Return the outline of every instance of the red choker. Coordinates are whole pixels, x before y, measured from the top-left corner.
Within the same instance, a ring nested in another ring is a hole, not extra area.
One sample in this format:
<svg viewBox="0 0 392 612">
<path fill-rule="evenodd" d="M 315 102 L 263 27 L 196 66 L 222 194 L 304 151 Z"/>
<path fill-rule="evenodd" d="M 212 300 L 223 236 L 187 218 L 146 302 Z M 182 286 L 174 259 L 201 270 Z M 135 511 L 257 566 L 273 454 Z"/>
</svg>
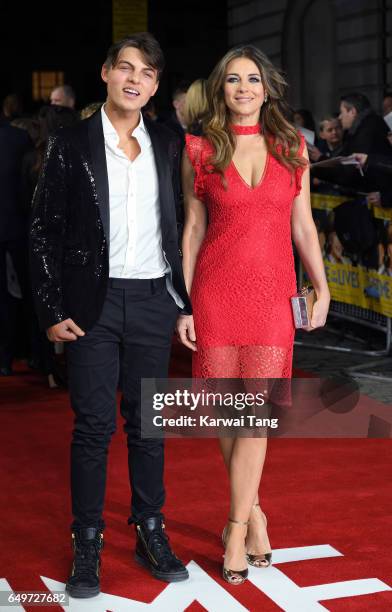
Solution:
<svg viewBox="0 0 392 612">
<path fill-rule="evenodd" d="M 257 134 L 261 133 L 261 128 L 260 124 L 258 124 L 250 126 L 235 124 L 230 124 L 230 129 L 237 135 L 246 135 Z"/>
</svg>

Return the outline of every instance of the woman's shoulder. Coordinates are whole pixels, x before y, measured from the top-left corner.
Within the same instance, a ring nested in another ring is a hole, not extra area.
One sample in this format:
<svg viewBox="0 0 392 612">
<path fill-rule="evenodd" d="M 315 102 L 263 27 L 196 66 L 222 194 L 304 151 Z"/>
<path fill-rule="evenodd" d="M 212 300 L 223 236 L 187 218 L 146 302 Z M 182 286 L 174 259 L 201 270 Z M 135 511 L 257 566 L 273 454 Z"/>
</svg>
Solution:
<svg viewBox="0 0 392 612">
<path fill-rule="evenodd" d="M 197 162 L 201 164 L 205 161 L 205 154 L 211 154 L 212 150 L 212 146 L 205 136 L 186 133 L 185 136 L 186 146 L 186 150 L 188 154 L 192 163 Z"/>
<path fill-rule="evenodd" d="M 205 136 L 201 134 L 187 133 L 185 135 L 186 144 L 189 145 L 188 144 L 192 147 L 202 149 L 209 146 L 209 142 Z"/>
</svg>

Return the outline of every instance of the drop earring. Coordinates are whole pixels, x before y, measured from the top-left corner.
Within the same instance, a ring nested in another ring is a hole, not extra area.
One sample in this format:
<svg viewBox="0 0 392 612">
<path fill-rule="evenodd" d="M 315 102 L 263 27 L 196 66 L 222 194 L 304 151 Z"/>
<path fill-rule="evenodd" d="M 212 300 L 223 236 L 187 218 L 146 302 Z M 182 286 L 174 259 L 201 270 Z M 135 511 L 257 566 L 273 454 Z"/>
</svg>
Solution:
<svg viewBox="0 0 392 612">
<path fill-rule="evenodd" d="M 265 94 L 264 101 L 265 104 L 268 100 L 268 94 Z"/>
</svg>

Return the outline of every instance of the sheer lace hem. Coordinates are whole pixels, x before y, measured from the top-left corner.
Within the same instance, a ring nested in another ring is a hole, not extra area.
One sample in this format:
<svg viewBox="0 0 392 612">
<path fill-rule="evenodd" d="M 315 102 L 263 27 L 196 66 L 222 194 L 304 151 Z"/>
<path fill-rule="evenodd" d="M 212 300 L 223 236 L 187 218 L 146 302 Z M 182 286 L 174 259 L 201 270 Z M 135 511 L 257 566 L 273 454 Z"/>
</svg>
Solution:
<svg viewBox="0 0 392 612">
<path fill-rule="evenodd" d="M 206 380 L 211 379 L 220 379 L 229 378 L 234 385 L 240 383 L 240 379 L 244 379 L 246 391 L 249 392 L 262 387 L 268 390 L 268 402 L 280 406 L 290 406 L 292 402 L 291 389 L 292 357 L 292 347 L 288 348 L 272 346 L 248 346 L 231 346 L 199 348 L 193 357 L 193 377 Z M 212 380 L 210 384 L 216 384 Z"/>
<path fill-rule="evenodd" d="M 287 378 L 291 376 L 292 364 L 292 348 L 272 346 L 247 346 L 240 346 L 198 347 L 198 351 L 193 355 L 193 376 L 199 378 Z"/>
</svg>

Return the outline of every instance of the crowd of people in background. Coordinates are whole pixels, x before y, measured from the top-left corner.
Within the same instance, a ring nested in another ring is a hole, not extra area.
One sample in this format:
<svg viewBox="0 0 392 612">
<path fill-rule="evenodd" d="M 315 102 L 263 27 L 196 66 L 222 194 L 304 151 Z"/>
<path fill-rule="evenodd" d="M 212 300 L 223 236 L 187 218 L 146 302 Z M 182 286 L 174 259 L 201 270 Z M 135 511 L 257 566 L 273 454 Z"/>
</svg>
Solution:
<svg viewBox="0 0 392 612">
<path fill-rule="evenodd" d="M 54 348 L 38 325 L 30 297 L 27 250 L 30 207 L 37 180 L 42 168 L 44 153 L 50 135 L 57 130 L 88 118 L 101 107 L 102 102 L 91 103 L 80 111 L 76 110 L 76 95 L 71 85 L 62 85 L 53 89 L 48 100 L 33 117 L 24 115 L 20 98 L 12 93 L 3 100 L 0 127 L 0 376 L 12 375 L 14 358 L 20 357 L 26 358 L 30 367 L 42 371 L 47 377 L 50 388 L 62 383 Z M 392 111 L 392 91 L 384 94 L 383 105 L 379 114 L 372 108 L 367 97 L 359 92 L 341 97 L 339 110 L 325 115 L 316 122 L 310 109 L 293 109 L 290 121 L 305 134 L 311 165 L 312 191 L 332 195 L 345 195 L 358 203 L 357 211 L 364 215 L 369 206 L 392 207 L 392 136 L 390 119 Z M 192 83 L 180 82 L 173 92 L 171 114 L 161 117 L 152 99 L 143 110 L 148 119 L 165 123 L 185 144 L 185 134 L 202 135 L 203 119 L 207 114 L 206 81 L 201 78 Z M 349 215 L 341 213 L 338 220 L 333 212 L 316 217 L 320 243 L 326 260 L 333 263 L 353 263 L 353 255 L 347 252 L 339 237 L 338 223 L 358 222 L 357 213 Z M 377 246 L 368 257 L 366 264 L 375 268 L 382 274 L 392 275 L 392 237 L 389 224 L 381 223 L 373 229 L 377 236 L 373 241 Z M 342 158 L 351 163 L 341 163 Z"/>
</svg>

